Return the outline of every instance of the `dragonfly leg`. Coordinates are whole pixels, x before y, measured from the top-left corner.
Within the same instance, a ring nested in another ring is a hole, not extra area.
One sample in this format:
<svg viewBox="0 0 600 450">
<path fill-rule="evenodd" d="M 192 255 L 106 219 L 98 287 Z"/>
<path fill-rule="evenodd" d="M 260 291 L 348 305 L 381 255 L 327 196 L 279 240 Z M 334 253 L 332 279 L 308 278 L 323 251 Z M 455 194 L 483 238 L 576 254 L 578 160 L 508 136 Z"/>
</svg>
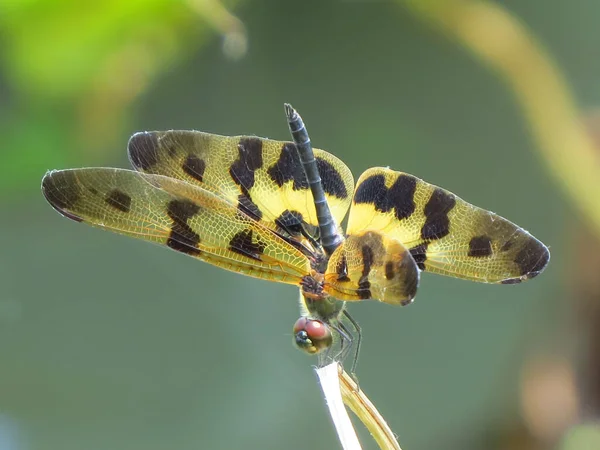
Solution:
<svg viewBox="0 0 600 450">
<path fill-rule="evenodd" d="M 356 376 L 356 369 L 360 352 L 362 339 L 362 331 L 360 326 L 356 320 L 350 315 L 346 309 L 344 309 L 343 313 L 345 317 L 349 322 L 355 330 L 356 342 L 355 341 L 353 360 L 352 362 L 350 374 L 358 386 L 358 380 Z"/>
</svg>

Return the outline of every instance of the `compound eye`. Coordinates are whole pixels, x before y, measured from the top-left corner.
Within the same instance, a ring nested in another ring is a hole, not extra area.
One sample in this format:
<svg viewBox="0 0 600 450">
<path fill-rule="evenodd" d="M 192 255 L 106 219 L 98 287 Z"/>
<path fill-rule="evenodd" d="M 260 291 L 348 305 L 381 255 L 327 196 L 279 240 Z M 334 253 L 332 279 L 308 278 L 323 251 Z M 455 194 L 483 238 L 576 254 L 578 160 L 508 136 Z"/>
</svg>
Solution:
<svg viewBox="0 0 600 450">
<path fill-rule="evenodd" d="M 325 349 L 329 348 L 332 344 L 332 334 L 328 326 L 322 321 L 305 317 L 301 317 L 294 325 L 293 330 L 296 344 L 299 349 L 310 354 L 315 354 L 320 352 Z"/>
</svg>

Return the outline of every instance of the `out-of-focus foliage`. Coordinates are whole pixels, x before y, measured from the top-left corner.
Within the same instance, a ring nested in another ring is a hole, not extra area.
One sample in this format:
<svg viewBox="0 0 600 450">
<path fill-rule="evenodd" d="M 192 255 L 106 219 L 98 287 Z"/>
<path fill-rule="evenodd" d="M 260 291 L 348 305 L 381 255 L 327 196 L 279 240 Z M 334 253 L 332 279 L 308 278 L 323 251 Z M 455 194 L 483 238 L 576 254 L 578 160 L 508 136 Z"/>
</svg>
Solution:
<svg viewBox="0 0 600 450">
<path fill-rule="evenodd" d="M 230 47 L 239 41 L 243 49 L 245 34 L 241 24 L 218 1 L 202 1 L 136 0 L 124 2 L 113 0 L 95 2 L 31 0 L 0 2 L 1 56 L 3 81 L 10 86 L 10 97 L 0 106 L 4 119 L 0 129 L 6 137 L 0 155 L 0 165 L 14 168 L 1 178 L 0 189 L 4 196 L 9 188 L 27 191 L 32 188 L 41 168 L 57 165 L 92 164 L 110 148 L 123 149 L 115 140 L 120 132 L 128 127 L 132 103 L 156 77 L 167 72 L 205 43 L 207 37 L 216 30 L 224 34 Z"/>
<path fill-rule="evenodd" d="M 600 448 L 600 428 L 596 425 L 584 425 L 575 427 L 566 434 L 564 441 L 560 447 L 561 450 L 591 450 Z"/>
</svg>

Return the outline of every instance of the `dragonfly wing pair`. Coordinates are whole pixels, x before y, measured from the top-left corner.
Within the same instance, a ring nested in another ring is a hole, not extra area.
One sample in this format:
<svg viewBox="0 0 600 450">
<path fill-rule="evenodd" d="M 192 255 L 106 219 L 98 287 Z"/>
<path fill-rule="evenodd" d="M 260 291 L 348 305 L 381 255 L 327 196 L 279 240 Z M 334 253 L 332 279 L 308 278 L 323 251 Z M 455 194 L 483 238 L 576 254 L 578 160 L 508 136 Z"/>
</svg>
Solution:
<svg viewBox="0 0 600 450">
<path fill-rule="evenodd" d="M 52 206 L 66 217 L 115 232 L 161 244 L 223 268 L 259 278 L 299 285 L 302 278 L 311 273 L 310 249 L 305 248 L 303 232 L 316 230 L 317 219 L 311 193 L 293 144 L 248 136 L 228 137 L 193 131 L 137 132 L 130 140 L 128 146 L 129 159 L 136 171 L 108 168 L 85 168 L 47 172 L 42 183 L 43 193 Z M 317 163 L 324 177 L 325 194 L 338 225 L 344 217 L 350 204 L 354 181 L 350 171 L 337 157 L 315 148 Z"/>
<path fill-rule="evenodd" d="M 119 233 L 161 244 L 223 268 L 259 278 L 299 285 L 304 277 L 312 275 L 315 256 L 321 250 L 310 243 L 319 241 L 315 231 L 318 223 L 311 193 L 293 143 L 245 136 L 228 137 L 193 131 L 139 132 L 129 140 L 129 159 L 136 171 L 107 168 L 87 168 L 48 172 L 41 183 L 44 194 L 53 207 L 67 217 Z M 369 169 L 360 177 L 355 190 L 351 172 L 342 161 L 327 152 L 315 149 L 315 155 L 327 199 L 336 223 L 340 224 L 350 207 L 346 241 L 330 256 L 323 284 L 324 292 L 342 300 L 376 299 L 393 304 L 407 304 L 415 297 L 421 270 L 477 281 L 496 283 L 516 283 L 533 277 L 542 271 L 549 259 L 548 248 L 524 230 L 497 215 L 473 206 L 453 194 L 410 175 L 384 168 Z"/>
</svg>

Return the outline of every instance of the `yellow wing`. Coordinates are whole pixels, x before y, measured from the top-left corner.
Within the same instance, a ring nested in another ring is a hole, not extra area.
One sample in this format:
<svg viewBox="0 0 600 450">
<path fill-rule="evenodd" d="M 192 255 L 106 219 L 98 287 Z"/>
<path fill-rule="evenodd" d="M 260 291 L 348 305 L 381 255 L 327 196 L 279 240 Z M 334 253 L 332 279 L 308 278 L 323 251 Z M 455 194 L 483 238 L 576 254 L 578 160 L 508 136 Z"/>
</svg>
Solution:
<svg viewBox="0 0 600 450">
<path fill-rule="evenodd" d="M 330 259 L 325 276 L 324 291 L 336 298 L 343 300 L 349 300 L 374 299 L 388 303 L 405 305 L 411 302 L 415 296 L 419 282 L 419 271 L 415 262 L 404 245 L 398 240 L 376 231 L 371 230 L 350 236 L 334 251 Z"/>
<path fill-rule="evenodd" d="M 247 136 L 229 137 L 195 131 L 170 131 L 136 132 L 131 138 L 128 145 L 129 158 L 135 169 L 143 172 L 163 175 L 198 185 L 223 197 L 251 217 L 269 224 L 275 224 L 291 233 L 304 222 L 315 228 L 318 224 L 313 199 L 294 143 Z M 351 172 L 341 160 L 323 150 L 313 149 L 329 205 L 338 226 L 345 216 L 350 205 L 354 182 Z"/>
<path fill-rule="evenodd" d="M 220 267 L 254 277 L 297 285 L 311 270 L 309 259 L 300 251 L 272 230 L 263 226 L 229 202 L 209 191 L 181 181 L 158 175 L 150 175 L 123 169 L 103 168 L 83 168 L 48 172 L 43 178 L 42 185 L 43 194 L 53 207 L 68 218 L 118 233 L 161 244 Z"/>
<path fill-rule="evenodd" d="M 366 230 L 375 230 L 391 238 L 397 239 L 407 247 L 421 270 L 480 282 L 514 284 L 534 277 L 543 271 L 551 256 L 546 246 L 523 229 L 496 214 L 471 205 L 450 192 L 429 184 L 411 175 L 384 168 L 370 168 L 360 176 L 355 190 L 348 223 L 348 235 L 358 234 Z"/>
</svg>

